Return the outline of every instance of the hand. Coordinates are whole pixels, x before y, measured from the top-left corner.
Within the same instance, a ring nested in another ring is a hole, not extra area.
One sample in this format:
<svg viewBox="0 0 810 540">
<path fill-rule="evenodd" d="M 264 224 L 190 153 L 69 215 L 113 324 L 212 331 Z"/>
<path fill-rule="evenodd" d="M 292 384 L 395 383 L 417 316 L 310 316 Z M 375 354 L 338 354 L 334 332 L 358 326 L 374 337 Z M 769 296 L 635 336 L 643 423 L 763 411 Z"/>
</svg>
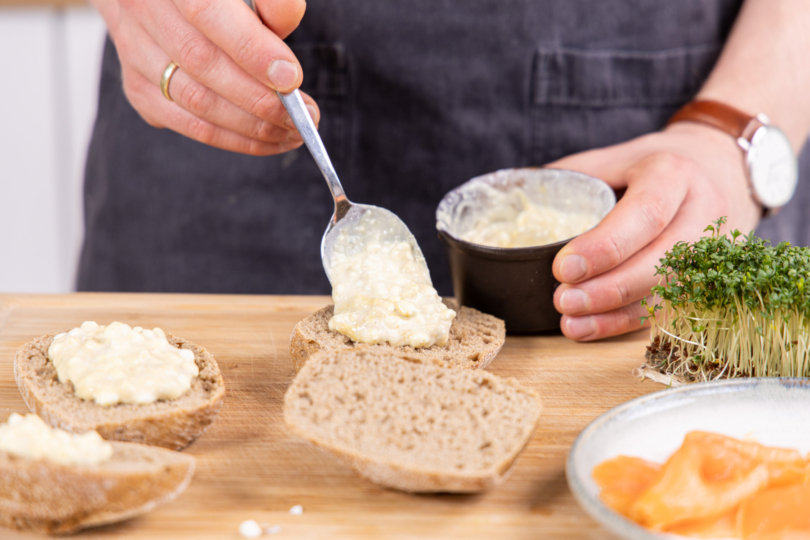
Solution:
<svg viewBox="0 0 810 540">
<path fill-rule="evenodd" d="M 305 9 L 305 0 L 258 0 L 260 19 L 240 0 L 92 0 L 105 20 L 121 61 L 124 92 L 131 104 L 147 123 L 158 128 L 169 128 L 195 140 L 220 148 L 253 155 L 277 154 L 300 146 L 303 142 L 274 90 L 289 91 L 300 86 L 303 76 L 301 67 L 292 52 L 282 40 L 298 26 Z M 163 71 L 172 59 L 179 67 L 170 80 L 169 92 L 173 102 L 164 97 L 159 86 Z M 320 117 L 317 106 L 309 96 L 303 95 L 316 126 Z"/>
<path fill-rule="evenodd" d="M 580 171 L 604 180 L 615 189 L 627 188 L 624 196 L 598 226 L 574 239 L 560 251 L 553 264 L 554 275 L 562 284 L 554 295 L 555 307 L 563 314 L 561 325 L 563 333 L 574 340 L 589 341 L 641 329 L 640 318 L 648 314 L 639 302 L 658 281 L 654 268 L 667 250 L 679 241 L 693 241 L 703 236 L 705 227 L 721 216 L 728 216 L 727 231 L 736 228 L 747 234 L 757 225 L 761 210 L 750 196 L 742 153 L 732 138 L 716 129 L 689 122 L 679 122 L 660 132 L 647 135 L 622 144 L 581 153 L 564 158 L 547 166 Z"/>
</svg>

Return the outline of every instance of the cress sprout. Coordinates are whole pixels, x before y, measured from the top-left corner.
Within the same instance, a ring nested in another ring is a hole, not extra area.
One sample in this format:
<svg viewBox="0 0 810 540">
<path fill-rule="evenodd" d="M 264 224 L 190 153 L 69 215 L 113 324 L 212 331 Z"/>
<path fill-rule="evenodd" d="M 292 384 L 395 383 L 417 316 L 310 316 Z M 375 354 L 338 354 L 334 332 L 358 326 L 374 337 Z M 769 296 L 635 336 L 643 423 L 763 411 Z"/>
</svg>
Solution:
<svg viewBox="0 0 810 540">
<path fill-rule="evenodd" d="M 810 291 L 806 284 L 810 279 L 810 249 L 791 246 L 787 241 L 775 246 L 751 234 L 743 236 L 737 229 L 730 233 L 731 239 L 719 232 L 726 219 L 721 217 L 706 228 L 712 234 L 693 243 L 679 242 L 660 261 L 655 273 L 661 276 L 660 284 L 652 289 L 654 299 L 653 303 L 642 302 L 647 308 L 651 322 L 651 344 L 648 348 L 646 367 L 673 377 L 676 382 L 702 381 L 728 377 L 763 376 L 810 376 Z"/>
</svg>

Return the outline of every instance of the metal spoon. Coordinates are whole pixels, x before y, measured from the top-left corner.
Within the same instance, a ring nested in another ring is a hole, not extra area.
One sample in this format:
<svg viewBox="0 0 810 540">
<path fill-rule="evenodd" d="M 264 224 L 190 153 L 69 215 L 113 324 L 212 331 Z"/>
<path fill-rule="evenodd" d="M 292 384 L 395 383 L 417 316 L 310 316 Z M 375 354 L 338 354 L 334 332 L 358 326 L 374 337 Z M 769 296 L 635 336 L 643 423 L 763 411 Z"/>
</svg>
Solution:
<svg viewBox="0 0 810 540">
<path fill-rule="evenodd" d="M 391 211 L 377 206 L 352 203 L 346 196 L 326 150 L 298 89 L 288 93 L 277 92 L 281 100 L 307 147 L 325 178 L 335 203 L 335 210 L 322 238 L 321 245 L 321 258 L 327 277 L 331 280 L 331 262 L 333 249 L 339 236 L 345 232 L 351 252 L 363 251 L 370 237 L 365 231 L 366 224 L 374 229 L 374 240 L 384 243 L 393 242 L 408 242 L 412 247 L 414 258 L 425 274 L 429 275 L 424 257 L 415 238 L 404 223 Z M 254 0 L 244 0 L 251 9 L 256 12 Z M 365 223 L 361 230 L 358 226 L 362 218 Z"/>
</svg>

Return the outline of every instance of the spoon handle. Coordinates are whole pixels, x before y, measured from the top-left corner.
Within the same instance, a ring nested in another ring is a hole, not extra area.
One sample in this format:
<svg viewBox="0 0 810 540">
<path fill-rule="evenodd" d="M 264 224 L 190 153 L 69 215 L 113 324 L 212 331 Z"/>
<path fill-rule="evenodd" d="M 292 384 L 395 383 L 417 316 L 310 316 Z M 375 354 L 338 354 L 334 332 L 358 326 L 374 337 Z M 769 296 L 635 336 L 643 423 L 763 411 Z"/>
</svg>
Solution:
<svg viewBox="0 0 810 540">
<path fill-rule="evenodd" d="M 348 209 L 349 205 L 343 189 L 336 172 L 315 126 L 311 118 L 299 91 L 297 89 L 287 93 L 278 92 L 279 97 L 302 137 L 305 143 L 326 180 L 335 202 L 337 214 L 345 213 Z M 344 216 L 336 215 L 337 220 Z"/>
<path fill-rule="evenodd" d="M 351 209 L 351 204 L 345 194 L 336 172 L 315 126 L 310 116 L 299 91 L 296 89 L 288 93 L 277 92 L 284 106 L 325 178 L 335 203 L 335 212 L 333 218 L 333 224 L 338 221 Z M 250 9 L 258 15 L 255 0 L 244 0 Z"/>
</svg>

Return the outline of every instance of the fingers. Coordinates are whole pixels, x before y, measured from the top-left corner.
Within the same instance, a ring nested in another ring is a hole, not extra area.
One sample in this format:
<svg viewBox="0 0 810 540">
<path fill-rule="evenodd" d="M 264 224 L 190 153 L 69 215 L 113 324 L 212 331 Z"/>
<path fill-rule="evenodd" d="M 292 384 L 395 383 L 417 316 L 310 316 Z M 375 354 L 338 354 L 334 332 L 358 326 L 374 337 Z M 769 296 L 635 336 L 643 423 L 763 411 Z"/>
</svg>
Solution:
<svg viewBox="0 0 810 540">
<path fill-rule="evenodd" d="M 574 239 L 559 252 L 553 264 L 553 274 L 562 283 L 575 284 L 606 272 L 620 265 L 660 235 L 672 220 L 688 193 L 690 180 L 701 173 L 691 161 L 669 153 L 657 153 L 644 158 L 626 171 L 628 190 L 612 211 L 593 229 Z"/>
<path fill-rule="evenodd" d="M 246 72 L 222 50 L 186 20 L 172 0 L 152 0 L 145 2 L 134 0 L 120 0 L 115 31 L 111 30 L 121 60 L 125 91 L 132 104 L 145 120 L 154 126 L 168 127 L 201 142 L 229 150 L 257 155 L 275 154 L 300 146 L 302 141 L 275 91 Z M 281 53 L 288 54 L 290 50 L 263 25 L 245 5 L 240 2 L 232 6 L 235 14 L 241 12 L 268 37 L 271 43 L 281 43 Z M 164 69 L 173 58 L 179 66 L 169 82 L 168 91 L 174 102 L 164 99 L 158 87 Z M 301 94 L 317 127 L 320 117 L 319 109 L 310 96 Z M 226 26 L 234 21 L 226 19 L 221 22 Z M 293 14 L 295 3 L 289 0 Z M 198 7 L 205 6 L 206 2 L 198 2 Z"/>
<path fill-rule="evenodd" d="M 176 104 L 165 99 L 157 86 L 134 70 L 127 69 L 122 71 L 126 95 L 133 106 L 149 124 L 158 127 L 167 127 L 183 135 L 203 143 L 223 149 L 253 155 L 269 155 L 281 153 L 299 146 L 300 142 L 271 143 L 248 137 L 216 125 L 190 113 Z"/>
<path fill-rule="evenodd" d="M 192 114 L 208 122 L 247 137 L 266 142 L 278 143 L 285 142 L 297 142 L 301 140 L 300 135 L 295 131 L 287 127 L 280 127 L 248 113 L 220 96 L 215 92 L 190 78 L 182 69 L 177 69 L 171 78 L 168 89 L 170 95 L 176 104 Z M 154 81 L 158 86 L 163 66 L 167 65 L 170 60 L 153 39 L 138 25 L 133 23 L 127 26 L 126 35 L 120 37 L 123 44 L 138 43 L 138 50 L 127 56 L 130 60 L 129 66 L 147 79 Z"/>
<path fill-rule="evenodd" d="M 195 29 L 216 47 L 205 45 L 197 38 L 191 38 L 184 47 L 186 58 L 179 56 L 180 60 L 190 61 L 196 69 L 191 68 L 190 75 L 196 79 L 198 75 L 204 75 L 205 71 L 222 69 L 217 64 L 220 60 L 213 51 L 219 49 L 254 79 L 276 90 L 287 92 L 297 88 L 301 83 L 303 76 L 301 67 L 294 55 L 284 42 L 275 34 L 240 0 L 174 0 L 181 14 Z M 181 51 L 164 49 L 170 56 Z M 187 33 L 181 41 L 190 39 Z"/>
<path fill-rule="evenodd" d="M 650 326 L 648 320 L 642 325 L 641 318 L 649 315 L 646 309 L 639 301 L 609 312 L 581 317 L 563 316 L 561 322 L 561 328 L 565 336 L 578 341 L 591 341 L 638 330 Z"/>
<path fill-rule="evenodd" d="M 288 116 L 277 95 L 273 91 L 240 68 L 228 55 L 188 22 L 170 0 L 151 0 L 166 4 L 165 9 L 158 16 L 157 10 L 149 9 L 150 2 L 136 2 L 132 9 L 137 12 L 135 18 L 143 23 L 144 28 L 169 58 L 175 61 L 186 74 L 196 81 L 250 114 L 284 128 Z M 251 12 L 247 10 L 252 22 L 261 26 L 264 33 L 271 34 L 257 19 Z M 241 12 L 242 8 L 231 11 Z"/>
<path fill-rule="evenodd" d="M 649 314 L 639 301 L 649 295 L 658 278 L 654 273 L 661 257 L 678 242 L 698 240 L 708 222 L 720 216 L 729 216 L 730 223 L 741 224 L 749 230 L 758 210 L 745 189 L 745 174 L 734 143 L 705 127 L 676 126 L 663 132 L 644 136 L 624 144 L 574 155 L 553 163 L 548 166 L 577 170 L 605 180 L 614 188 L 627 187 L 625 195 L 610 214 L 594 229 L 575 239 L 559 252 L 553 267 L 555 275 L 562 283 L 555 293 L 555 306 L 562 314 L 561 327 L 566 336 L 579 341 L 595 340 L 639 329 L 639 319 Z"/>
<path fill-rule="evenodd" d="M 657 283 L 658 279 L 654 274 L 654 269 L 665 252 L 678 242 L 695 240 L 700 237 L 707 221 L 715 214 L 720 215 L 727 213 L 727 209 L 712 188 L 705 186 L 702 190 L 689 194 L 684 200 L 675 217 L 657 238 L 618 267 L 575 285 L 562 284 L 555 293 L 555 306 L 563 314 L 572 315 L 605 312 L 638 300 L 650 293 L 650 288 Z"/>
<path fill-rule="evenodd" d="M 170 85 L 170 95 L 185 109 L 207 121 L 243 135 L 267 142 L 277 142 L 286 137 L 293 142 L 300 141 L 300 135 L 287 133 L 282 130 L 296 130 L 276 93 L 247 73 L 224 52 L 188 22 L 171 0 L 154 0 L 149 3 L 133 1 L 127 5 L 134 14 L 133 19 L 143 22 L 143 28 L 161 53 L 145 54 L 134 50 L 130 56 L 142 59 L 138 71 L 147 78 L 159 80 L 159 74 L 151 75 L 149 70 L 162 69 L 171 58 L 180 66 Z M 319 108 L 309 96 L 302 95 L 317 127 L 320 118 Z M 282 44 L 284 51 L 290 51 L 268 29 L 263 27 L 254 14 L 247 10 L 248 19 L 255 25 L 260 26 L 263 33 Z M 242 12 L 246 6 L 240 3 L 232 10 L 237 13 Z M 165 61 L 157 62 L 162 53 L 166 55 Z M 161 9 L 155 9 L 156 3 L 161 3 Z M 133 41 L 140 46 L 143 39 Z M 274 129 L 268 122 L 281 129 Z"/>
<path fill-rule="evenodd" d="M 696 179 L 700 188 L 689 193 L 672 222 L 658 238 L 619 267 L 577 285 L 561 285 L 555 293 L 555 307 L 565 315 L 566 326 L 562 329 L 571 339 L 584 340 L 598 339 L 639 328 L 627 322 L 628 313 L 636 313 L 635 309 L 627 311 L 628 306 L 638 306 L 641 299 L 650 295 L 651 288 L 658 283 L 658 277 L 654 275 L 655 268 L 663 254 L 679 241 L 693 241 L 700 237 L 707 217 L 715 214 L 724 216 L 728 209 L 716 189 L 709 184 Z M 646 315 L 644 310 L 638 317 Z"/>
<path fill-rule="evenodd" d="M 554 295 L 555 308 L 562 314 L 574 316 L 607 312 L 639 300 L 649 294 L 652 287 L 657 284 L 658 278 L 655 274 L 655 268 L 664 251 L 676 242 L 668 234 L 664 239 L 649 246 L 628 260 L 626 264 L 577 285 L 560 284 Z"/>
<path fill-rule="evenodd" d="M 91 0 L 89 1 L 105 21 L 107 28 L 111 35 L 115 35 L 117 33 L 120 9 L 119 1 L 113 0 Z"/>
<path fill-rule="evenodd" d="M 182 69 L 178 69 L 170 81 L 169 94 L 176 103 L 193 114 L 210 122 L 248 137 L 267 142 L 302 142 L 302 138 L 291 119 L 287 115 L 282 127 L 252 115 L 241 109 L 211 90 L 191 79 Z M 319 108 L 311 97 L 302 92 L 302 96 L 317 129 L 320 117 Z"/>
<path fill-rule="evenodd" d="M 255 0 L 259 15 L 265 25 L 275 34 L 282 39 L 285 39 L 300 23 L 306 9 L 306 4 L 305 0 Z"/>
<path fill-rule="evenodd" d="M 193 80 L 179 68 L 170 81 L 169 93 L 175 103 L 192 114 L 211 123 L 250 138 L 265 142 L 281 143 L 286 142 L 301 142 L 302 138 L 298 132 L 293 129 L 278 126 L 249 114 L 226 100 L 211 90 Z"/>
<path fill-rule="evenodd" d="M 547 164 L 543 167 L 573 170 L 601 179 L 615 189 L 622 188 L 627 185 L 626 170 L 635 163 L 644 155 L 636 139 L 634 144 L 626 143 L 577 153 Z"/>
</svg>

